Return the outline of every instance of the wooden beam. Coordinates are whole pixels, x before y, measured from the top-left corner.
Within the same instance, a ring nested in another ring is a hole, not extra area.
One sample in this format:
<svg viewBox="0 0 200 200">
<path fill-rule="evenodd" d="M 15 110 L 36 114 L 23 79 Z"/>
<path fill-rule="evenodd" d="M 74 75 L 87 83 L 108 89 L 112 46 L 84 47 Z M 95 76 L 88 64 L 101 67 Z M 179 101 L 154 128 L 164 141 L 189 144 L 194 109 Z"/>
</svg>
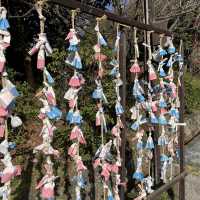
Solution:
<svg viewBox="0 0 200 200">
<path fill-rule="evenodd" d="M 151 194 L 148 197 L 147 195 L 147 200 L 155 200 L 159 198 L 160 198 L 160 196 L 161 194 L 169 189 L 175 184 L 181 181 L 182 179 L 183 181 L 186 175 L 187 177 L 187 172 L 185 171 L 183 172 L 174 178 L 173 179 L 173 180 L 165 184 L 156 190 Z"/>
<path fill-rule="evenodd" d="M 81 12 L 83 12 L 92 15 L 96 17 L 101 17 L 104 15 L 106 15 L 108 20 L 110 20 L 119 23 L 129 26 L 148 31 L 153 31 L 156 33 L 160 34 L 164 34 L 167 36 L 171 36 L 172 34 L 172 33 L 166 30 L 161 29 L 152 25 L 145 24 L 131 19 L 128 17 L 123 17 L 110 12 L 105 11 L 101 9 L 96 8 L 87 4 L 74 0 L 47 0 L 48 3 L 51 3 L 58 4 L 62 6 L 67 7 L 71 9 L 75 9 L 79 8 Z"/>
</svg>

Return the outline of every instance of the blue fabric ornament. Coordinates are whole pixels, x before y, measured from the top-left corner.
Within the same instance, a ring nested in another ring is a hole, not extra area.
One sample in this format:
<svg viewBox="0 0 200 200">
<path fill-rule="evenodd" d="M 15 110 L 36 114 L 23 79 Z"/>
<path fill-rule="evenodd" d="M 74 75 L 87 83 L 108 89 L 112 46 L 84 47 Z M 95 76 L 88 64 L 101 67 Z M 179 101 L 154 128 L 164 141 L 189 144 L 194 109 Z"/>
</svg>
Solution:
<svg viewBox="0 0 200 200">
<path fill-rule="evenodd" d="M 161 66 L 159 73 L 160 77 L 166 77 L 166 74 L 163 68 Z"/>
<path fill-rule="evenodd" d="M 8 142 L 10 143 L 8 144 L 10 149 L 15 149 L 16 147 L 16 143 L 12 142 Z"/>
<path fill-rule="evenodd" d="M 145 148 L 149 150 L 155 149 L 153 148 L 155 147 L 154 144 L 153 140 L 151 136 L 149 136 L 147 140 Z"/>
<path fill-rule="evenodd" d="M 133 129 L 135 131 L 139 129 L 139 122 L 137 121 L 135 122 L 131 125 L 131 129 Z"/>
<path fill-rule="evenodd" d="M 85 186 L 85 181 L 82 175 L 78 175 L 77 178 L 77 183 L 79 187 L 83 189 L 84 187 L 85 189 L 86 184 Z"/>
<path fill-rule="evenodd" d="M 136 146 L 137 150 L 142 150 L 143 148 L 143 141 L 139 140 L 141 141 L 138 141 Z"/>
<path fill-rule="evenodd" d="M 74 114 L 73 109 L 70 109 L 67 114 L 66 117 L 66 121 L 69 122 L 72 120 L 73 112 Z"/>
<path fill-rule="evenodd" d="M 136 179 L 138 181 L 142 181 L 144 178 L 144 174 L 140 171 L 136 170 L 136 171 L 133 175 L 133 179 Z"/>
<path fill-rule="evenodd" d="M 124 113 L 124 110 L 122 106 L 118 100 L 115 106 L 116 115 L 118 115 L 118 116 Z"/>
<path fill-rule="evenodd" d="M 102 88 L 100 88 L 96 87 L 98 88 L 94 90 L 92 94 L 92 98 L 95 99 L 102 99 L 102 91 L 103 93 Z"/>
<path fill-rule="evenodd" d="M 77 45 L 70 44 L 69 48 L 68 46 L 68 51 L 74 52 L 78 51 Z"/>
<path fill-rule="evenodd" d="M 115 67 L 111 70 L 110 75 L 113 76 L 117 76 L 119 73 L 119 71 L 118 67 Z"/>
<path fill-rule="evenodd" d="M 107 46 L 107 43 L 101 33 L 99 31 L 98 35 L 99 39 L 99 44 L 103 46 Z"/>
<path fill-rule="evenodd" d="M 50 112 L 47 112 L 47 114 L 48 118 L 54 120 L 52 119 L 59 120 L 61 118 L 62 114 L 61 110 L 59 110 L 56 106 L 52 106 Z"/>
<path fill-rule="evenodd" d="M 170 115 L 174 117 L 178 120 L 179 118 L 179 113 L 178 109 L 177 109 L 173 107 L 172 107 L 169 112 Z"/>
<path fill-rule="evenodd" d="M 161 48 L 159 50 L 159 55 L 162 56 L 163 56 L 167 55 L 167 51 Z"/>
<path fill-rule="evenodd" d="M 157 118 L 153 112 L 151 112 L 150 116 L 150 120 L 152 124 L 158 124 L 158 119 Z"/>
<path fill-rule="evenodd" d="M 82 116 L 81 116 L 79 111 L 75 111 L 72 116 L 72 118 L 70 122 L 70 124 L 81 124 L 82 122 Z"/>
<path fill-rule="evenodd" d="M 10 87 L 10 92 L 14 97 L 18 97 L 19 95 L 18 91 L 17 91 L 16 87 L 12 87 L 11 89 Z"/>
<path fill-rule="evenodd" d="M 176 52 L 176 48 L 172 45 L 174 44 L 170 45 L 170 46 L 167 51 L 168 51 L 169 54 L 174 54 Z"/>
<path fill-rule="evenodd" d="M 171 56 L 168 61 L 166 66 L 170 68 L 171 66 L 172 68 L 173 64 L 172 56 Z"/>
<path fill-rule="evenodd" d="M 5 18 L 1 19 L 0 20 L 0 30 L 7 31 L 8 27 L 9 29 L 10 27 L 8 20 Z"/>
<path fill-rule="evenodd" d="M 48 82 L 50 84 L 54 84 L 54 79 L 53 78 L 47 70 L 45 70 L 45 74 Z"/>
<path fill-rule="evenodd" d="M 110 189 L 108 189 L 108 196 L 107 200 L 114 200 L 114 199 L 113 195 Z"/>
<path fill-rule="evenodd" d="M 137 102 L 138 101 L 140 103 L 144 102 L 145 101 L 145 97 L 141 94 L 139 94 L 135 96 Z"/>
<path fill-rule="evenodd" d="M 164 146 L 168 144 L 168 141 L 166 137 L 164 136 L 166 135 L 161 135 L 158 139 L 158 145 L 160 146 Z"/>
<path fill-rule="evenodd" d="M 170 160 L 169 159 L 167 155 L 163 154 L 160 156 L 160 161 L 163 162 Z"/>
<path fill-rule="evenodd" d="M 75 56 L 71 64 L 74 68 L 78 69 L 82 69 L 82 64 L 81 59 L 79 55 L 75 55 Z"/>
<path fill-rule="evenodd" d="M 160 125 L 167 125 L 167 121 L 165 117 L 163 116 L 165 115 L 160 115 L 158 120 Z"/>
<path fill-rule="evenodd" d="M 154 113 L 152 112 L 151 113 L 151 117 L 150 115 L 151 119 L 150 119 L 152 124 L 158 124 L 158 120 Z"/>
<path fill-rule="evenodd" d="M 159 102 L 159 107 L 162 108 L 166 108 L 167 106 L 167 105 L 163 97 L 162 96 Z"/>
<path fill-rule="evenodd" d="M 114 66 L 118 66 L 119 64 L 117 60 L 116 59 L 112 59 L 114 60 L 111 60 L 110 65 Z"/>
</svg>

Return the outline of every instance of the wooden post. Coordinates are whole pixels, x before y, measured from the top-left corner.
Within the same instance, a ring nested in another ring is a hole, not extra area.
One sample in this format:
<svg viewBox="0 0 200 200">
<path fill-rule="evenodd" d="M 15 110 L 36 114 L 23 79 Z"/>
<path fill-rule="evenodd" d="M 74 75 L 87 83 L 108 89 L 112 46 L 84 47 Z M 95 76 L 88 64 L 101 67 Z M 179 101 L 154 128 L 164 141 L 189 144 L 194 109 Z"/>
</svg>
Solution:
<svg viewBox="0 0 200 200">
<path fill-rule="evenodd" d="M 180 78 L 180 82 L 181 84 L 179 88 L 180 106 L 180 123 L 183 123 L 184 121 L 184 114 L 185 102 L 184 97 L 185 99 L 184 88 L 184 77 L 183 79 L 184 71 L 184 63 L 181 70 L 180 68 L 181 77 Z M 185 169 L 184 149 L 184 138 L 185 140 L 184 126 L 180 126 L 179 144 L 180 154 L 180 173 L 182 173 Z M 179 200 L 185 200 L 185 180 L 186 179 L 182 178 L 179 183 Z M 180 42 L 180 48 L 179 52 L 184 58 L 183 48 L 182 39 Z"/>
<path fill-rule="evenodd" d="M 121 34 L 119 47 L 120 49 L 119 60 L 120 72 L 123 83 L 123 85 L 120 89 L 120 93 L 122 105 L 125 110 L 126 102 L 126 35 L 124 31 L 122 30 Z M 124 125 L 124 128 L 121 133 L 121 156 L 122 160 L 121 173 L 121 182 L 125 182 L 126 180 L 126 176 L 125 159 L 125 155 L 126 137 L 126 125 L 125 112 L 122 116 L 122 118 L 121 118 Z M 123 185 L 122 185 L 120 189 L 120 200 L 125 200 L 125 189 Z"/>
</svg>

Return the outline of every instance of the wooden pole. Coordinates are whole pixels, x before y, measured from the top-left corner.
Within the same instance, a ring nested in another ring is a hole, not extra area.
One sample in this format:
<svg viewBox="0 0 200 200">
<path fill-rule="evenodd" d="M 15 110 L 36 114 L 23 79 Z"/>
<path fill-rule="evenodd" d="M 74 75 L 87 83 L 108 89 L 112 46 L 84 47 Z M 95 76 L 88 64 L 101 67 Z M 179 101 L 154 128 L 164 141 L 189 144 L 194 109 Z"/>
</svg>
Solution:
<svg viewBox="0 0 200 200">
<path fill-rule="evenodd" d="M 120 89 L 120 93 L 122 105 L 125 110 L 126 102 L 126 35 L 124 31 L 122 30 L 121 34 L 119 47 L 120 49 L 119 60 L 120 72 L 123 83 L 122 89 L 121 87 Z M 122 161 L 121 172 L 121 182 L 125 182 L 126 180 L 126 175 L 125 160 L 125 156 L 126 138 L 126 125 L 125 112 L 122 116 L 122 118 L 121 118 L 124 125 L 124 128 L 122 129 L 121 136 L 121 157 Z M 122 185 L 120 189 L 120 200 L 125 200 L 125 189 L 123 185 Z"/>
<path fill-rule="evenodd" d="M 180 85 L 179 89 L 180 105 L 180 123 L 183 123 L 184 121 L 184 114 L 185 102 L 184 97 L 185 99 L 184 82 L 184 77 L 183 79 L 184 71 L 184 63 L 182 67 L 180 70 L 181 75 L 180 80 L 181 85 Z M 182 173 L 185 169 L 184 149 L 184 138 L 185 140 L 184 126 L 180 126 L 179 144 L 180 152 L 180 173 Z M 179 200 L 185 200 L 185 180 L 186 179 L 182 178 L 179 183 Z M 184 57 L 183 48 L 183 43 L 181 39 L 180 44 L 180 48 L 179 52 L 182 56 L 182 58 Z"/>
<path fill-rule="evenodd" d="M 171 37 L 172 33 L 166 30 L 161 29 L 152 25 L 141 23 L 135 20 L 133 20 L 128 17 L 119 16 L 119 15 L 99 9 L 84 3 L 74 0 L 48 0 L 45 2 L 49 3 L 53 3 L 57 4 L 73 9 L 79 8 L 82 12 L 98 17 L 103 17 L 101 16 L 106 15 L 108 20 L 109 20 L 122 24 L 129 26 L 136 27 L 143 30 L 152 31 L 152 30 L 156 33 L 160 34 L 164 34 Z"/>
</svg>

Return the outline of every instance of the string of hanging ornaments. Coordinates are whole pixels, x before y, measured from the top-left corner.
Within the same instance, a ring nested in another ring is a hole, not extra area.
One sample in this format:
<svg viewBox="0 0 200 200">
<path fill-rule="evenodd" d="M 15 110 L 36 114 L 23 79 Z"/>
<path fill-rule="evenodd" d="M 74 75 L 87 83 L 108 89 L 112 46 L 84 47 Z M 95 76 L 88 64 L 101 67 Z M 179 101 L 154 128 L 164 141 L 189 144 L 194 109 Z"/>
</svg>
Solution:
<svg viewBox="0 0 200 200">
<path fill-rule="evenodd" d="M 121 157 L 120 153 L 121 141 L 121 129 L 125 128 L 124 127 L 123 124 L 121 120 L 121 116 L 124 112 L 124 108 L 122 106 L 120 102 L 121 101 L 120 92 L 120 88 L 123 84 L 122 80 L 121 79 L 119 61 L 119 53 L 120 55 L 119 43 L 121 34 L 119 28 L 120 30 L 120 24 L 117 24 L 117 34 L 115 43 L 113 51 L 114 53 L 114 57 L 110 63 L 111 67 L 112 65 L 113 67 L 110 73 L 110 74 L 114 79 L 115 88 L 116 96 L 115 112 L 116 116 L 116 124 L 112 129 L 111 131 L 114 138 L 113 139 L 113 143 L 115 147 L 117 153 L 115 162 L 112 166 L 112 170 L 115 174 L 115 181 L 113 187 L 113 197 L 110 199 L 120 200 L 119 191 L 119 186 L 123 184 L 121 181 L 121 176 L 120 178 L 119 170 L 121 167 Z"/>
<path fill-rule="evenodd" d="M 135 75 L 133 90 L 133 94 L 135 101 L 135 105 L 130 109 L 131 113 L 131 119 L 134 121 L 130 128 L 136 133 L 134 140 L 137 140 L 136 146 L 137 156 L 136 160 L 137 166 L 135 172 L 132 177 L 136 180 L 139 191 L 139 196 L 134 200 L 140 200 L 145 199 L 147 195 L 153 192 L 154 179 L 151 168 L 151 163 L 153 156 L 153 150 L 157 144 L 160 148 L 161 154 L 160 160 L 161 164 L 161 179 L 165 184 L 168 180 L 172 180 L 173 174 L 173 161 L 178 160 L 179 158 L 178 151 L 178 126 L 185 125 L 184 123 L 179 123 L 179 111 L 180 105 L 178 93 L 178 89 L 180 86 L 180 78 L 181 74 L 180 72 L 183 65 L 183 60 L 180 54 L 177 53 L 172 41 L 172 37 L 167 37 L 164 46 L 163 43 L 163 35 L 160 36 L 160 44 L 157 50 L 152 55 L 150 40 L 151 32 L 147 32 L 147 44 L 143 44 L 148 48 L 148 58 L 147 62 L 148 70 L 148 81 L 143 81 L 143 85 L 148 87 L 146 93 L 139 80 L 139 76 L 141 73 L 141 69 L 138 62 L 139 56 L 139 50 L 137 42 L 137 29 L 134 29 L 134 43 L 135 53 L 133 62 L 134 62 L 129 71 Z M 173 67 L 177 62 L 179 66 L 179 70 L 178 81 L 174 77 L 174 72 Z M 153 140 L 152 136 L 155 132 L 156 125 L 161 133 L 157 141 Z M 143 169 L 146 169 L 146 163 L 148 163 L 148 173 L 144 174 Z M 157 73 L 152 63 L 153 62 L 158 65 Z M 146 140 L 146 144 L 144 146 L 144 140 Z"/>
<path fill-rule="evenodd" d="M 49 43 L 45 31 L 44 33 L 45 25 L 45 18 L 42 13 L 42 10 L 44 5 L 44 1 L 38 1 L 35 6 L 39 16 L 40 22 L 40 31 L 38 40 L 34 47 L 29 51 L 29 55 L 33 55 L 38 53 L 37 58 L 37 69 L 43 73 L 43 89 L 35 95 L 39 98 L 39 101 L 44 105 L 40 110 L 38 117 L 41 121 L 43 125 L 42 129 L 39 136 L 42 136 L 42 143 L 34 148 L 33 153 L 35 154 L 41 151 L 46 157 L 46 162 L 43 166 L 45 171 L 45 175 L 44 176 L 37 185 L 36 187 L 37 191 L 39 188 L 41 192 L 41 198 L 46 199 L 54 199 L 55 197 L 54 189 L 55 185 L 55 181 L 58 177 L 54 175 L 52 157 L 59 157 L 59 151 L 53 148 L 51 143 L 52 143 L 53 138 L 56 127 L 54 126 L 54 122 L 60 119 L 63 113 L 57 108 L 56 98 L 54 90 L 53 91 L 54 80 L 46 68 L 45 57 L 50 55 L 53 51 Z M 37 159 L 34 160 L 37 161 Z"/>
<path fill-rule="evenodd" d="M 81 200 L 81 189 L 85 189 L 85 183 L 83 174 L 87 169 L 82 160 L 82 158 L 79 152 L 79 148 L 80 144 L 86 144 L 86 140 L 85 139 L 82 131 L 81 128 L 83 121 L 80 111 L 78 107 L 78 94 L 85 82 L 85 81 L 82 75 L 78 70 L 82 70 L 82 64 L 80 56 L 78 52 L 80 40 L 78 38 L 77 33 L 75 27 L 75 17 L 77 14 L 78 10 L 72 10 L 72 27 L 67 35 L 66 40 L 69 41 L 69 46 L 68 50 L 69 54 L 65 62 L 70 66 L 72 67 L 74 71 L 74 75 L 70 78 L 69 83 L 68 81 L 69 88 L 65 94 L 64 99 L 68 100 L 69 111 L 68 112 L 66 116 L 66 120 L 69 125 L 73 125 L 73 128 L 70 134 L 70 138 L 69 139 L 73 142 L 71 146 L 70 146 L 68 150 L 68 154 L 73 160 L 75 164 L 77 174 L 72 179 L 73 184 L 74 182 L 75 188 L 76 198 L 77 200 Z"/>
<path fill-rule="evenodd" d="M 12 110 L 14 109 L 16 99 L 19 95 L 15 85 L 9 80 L 8 75 L 6 71 L 6 58 L 5 56 L 6 50 L 10 45 L 10 41 L 11 37 L 8 30 L 10 26 L 8 20 L 6 19 L 7 11 L 5 7 L 0 7 L 0 71 L 2 83 L 2 88 L 0 92 L 0 136 L 1 140 L 0 147 L 0 152 L 1 162 L 3 163 L 4 169 L 0 173 L 0 177 L 2 186 L 0 188 L 0 195 L 3 200 L 7 200 L 10 199 L 11 189 L 11 180 L 16 176 L 21 175 L 21 167 L 18 165 L 13 165 L 10 150 L 15 149 L 16 145 L 14 142 L 8 142 L 8 136 L 9 133 L 8 128 L 8 118 L 12 119 L 11 120 L 11 124 L 12 130 L 22 125 L 22 121 L 18 116 L 14 115 Z"/>
</svg>

